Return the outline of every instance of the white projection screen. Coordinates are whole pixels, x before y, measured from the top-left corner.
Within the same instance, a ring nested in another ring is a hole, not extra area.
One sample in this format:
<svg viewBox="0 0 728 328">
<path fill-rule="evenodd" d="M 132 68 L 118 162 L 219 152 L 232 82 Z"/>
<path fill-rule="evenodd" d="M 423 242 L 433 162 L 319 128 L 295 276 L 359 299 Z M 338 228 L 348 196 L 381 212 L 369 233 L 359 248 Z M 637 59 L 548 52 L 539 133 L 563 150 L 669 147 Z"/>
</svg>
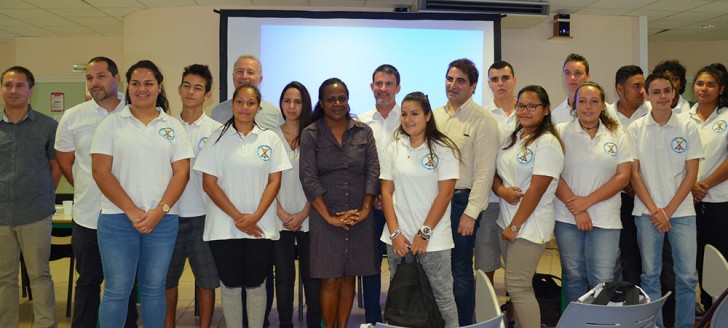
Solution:
<svg viewBox="0 0 728 328">
<path fill-rule="evenodd" d="M 323 81 L 336 76 L 346 83 L 350 92 L 350 105 L 352 114 L 360 114 L 374 108 L 374 99 L 370 86 L 373 71 L 381 64 L 392 64 L 401 74 L 401 90 L 397 97 L 399 102 L 407 93 L 418 91 L 428 94 L 432 107 L 439 107 L 446 103 L 445 78 L 448 64 L 455 59 L 467 58 L 473 61 L 481 74 L 473 99 L 482 105 L 492 97 L 487 84 L 486 69 L 496 60 L 500 60 L 500 16 L 487 14 L 348 12 L 263 11 L 246 10 L 220 10 L 220 101 L 230 98 L 234 90 L 231 80 L 234 63 L 240 55 L 251 54 L 259 58 L 263 65 L 263 81 L 261 87 L 263 98 L 277 105 L 283 87 L 291 81 L 299 81 L 308 88 L 315 106 L 318 96 L 318 88 Z"/>
</svg>

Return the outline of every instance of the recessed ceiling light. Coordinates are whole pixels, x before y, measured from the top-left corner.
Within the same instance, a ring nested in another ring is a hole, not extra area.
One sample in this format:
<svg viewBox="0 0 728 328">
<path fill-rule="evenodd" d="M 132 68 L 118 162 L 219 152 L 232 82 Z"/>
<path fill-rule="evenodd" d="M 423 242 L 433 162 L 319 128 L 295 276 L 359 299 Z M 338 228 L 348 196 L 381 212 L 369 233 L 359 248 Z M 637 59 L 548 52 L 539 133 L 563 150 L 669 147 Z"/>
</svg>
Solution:
<svg viewBox="0 0 728 328">
<path fill-rule="evenodd" d="M 711 29 L 716 28 L 716 25 L 712 24 L 702 24 L 704 25 L 699 25 L 698 28 L 703 29 Z"/>
</svg>

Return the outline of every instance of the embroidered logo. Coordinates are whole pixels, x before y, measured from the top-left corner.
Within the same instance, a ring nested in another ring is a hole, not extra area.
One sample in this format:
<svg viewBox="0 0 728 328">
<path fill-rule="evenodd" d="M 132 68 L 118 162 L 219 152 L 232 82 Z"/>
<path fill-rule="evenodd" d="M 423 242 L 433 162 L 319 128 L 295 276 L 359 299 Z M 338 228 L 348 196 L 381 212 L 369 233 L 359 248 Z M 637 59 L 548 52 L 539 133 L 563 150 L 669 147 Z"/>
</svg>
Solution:
<svg viewBox="0 0 728 328">
<path fill-rule="evenodd" d="M 716 121 L 711 127 L 713 132 L 720 134 L 724 133 L 728 127 L 727 125 L 728 123 L 724 120 L 718 120 L 720 121 Z"/>
<path fill-rule="evenodd" d="M 198 150 L 201 150 L 202 148 L 207 142 L 209 138 L 207 137 L 202 137 L 198 142 Z"/>
<path fill-rule="evenodd" d="M 264 161 L 269 161 L 271 157 L 271 147 L 267 145 L 262 145 L 257 148 L 257 154 L 260 159 Z"/>
<path fill-rule="evenodd" d="M 671 145 L 672 150 L 676 152 L 677 153 L 682 153 L 686 151 L 688 146 L 687 145 L 687 141 L 685 138 L 681 137 L 677 137 L 672 140 Z"/>
<path fill-rule="evenodd" d="M 171 140 L 173 140 L 175 136 L 175 132 L 174 129 L 170 128 L 161 128 L 159 131 L 159 135 L 166 139 Z"/>
<path fill-rule="evenodd" d="M 615 157 L 617 156 L 617 145 L 613 142 L 606 142 L 603 146 L 604 151 L 610 155 L 610 156 Z"/>
<path fill-rule="evenodd" d="M 439 162 L 439 159 L 437 155 L 432 153 L 428 153 L 422 157 L 421 162 L 422 167 L 426 169 L 427 170 L 434 170 L 437 166 Z"/>
<path fill-rule="evenodd" d="M 517 158 L 516 158 L 519 164 L 523 165 L 527 165 L 531 163 L 533 159 L 534 155 L 533 151 L 529 148 L 525 148 L 523 149 L 517 153 Z"/>
</svg>

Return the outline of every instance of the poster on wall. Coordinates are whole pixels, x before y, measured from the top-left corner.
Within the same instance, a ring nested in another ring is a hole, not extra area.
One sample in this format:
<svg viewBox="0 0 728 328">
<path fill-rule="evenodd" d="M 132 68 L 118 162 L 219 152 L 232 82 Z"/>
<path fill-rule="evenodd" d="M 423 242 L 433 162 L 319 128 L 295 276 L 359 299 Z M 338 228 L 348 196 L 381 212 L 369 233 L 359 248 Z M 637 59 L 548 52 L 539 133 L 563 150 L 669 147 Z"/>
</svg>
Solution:
<svg viewBox="0 0 728 328">
<path fill-rule="evenodd" d="M 64 103 L 64 92 L 51 92 L 50 97 L 50 111 L 53 113 L 61 113 L 65 110 Z"/>
</svg>

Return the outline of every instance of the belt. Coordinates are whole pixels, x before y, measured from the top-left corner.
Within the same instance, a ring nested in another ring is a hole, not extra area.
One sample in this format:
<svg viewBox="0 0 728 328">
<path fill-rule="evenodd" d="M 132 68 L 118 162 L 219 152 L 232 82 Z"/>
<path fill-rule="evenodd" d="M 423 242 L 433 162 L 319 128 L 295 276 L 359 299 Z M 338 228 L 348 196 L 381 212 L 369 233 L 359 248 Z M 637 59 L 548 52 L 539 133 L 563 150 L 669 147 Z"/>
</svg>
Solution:
<svg viewBox="0 0 728 328">
<path fill-rule="evenodd" d="M 470 193 L 471 191 L 471 189 L 455 189 L 454 192 L 455 194 L 464 193 Z"/>
</svg>

